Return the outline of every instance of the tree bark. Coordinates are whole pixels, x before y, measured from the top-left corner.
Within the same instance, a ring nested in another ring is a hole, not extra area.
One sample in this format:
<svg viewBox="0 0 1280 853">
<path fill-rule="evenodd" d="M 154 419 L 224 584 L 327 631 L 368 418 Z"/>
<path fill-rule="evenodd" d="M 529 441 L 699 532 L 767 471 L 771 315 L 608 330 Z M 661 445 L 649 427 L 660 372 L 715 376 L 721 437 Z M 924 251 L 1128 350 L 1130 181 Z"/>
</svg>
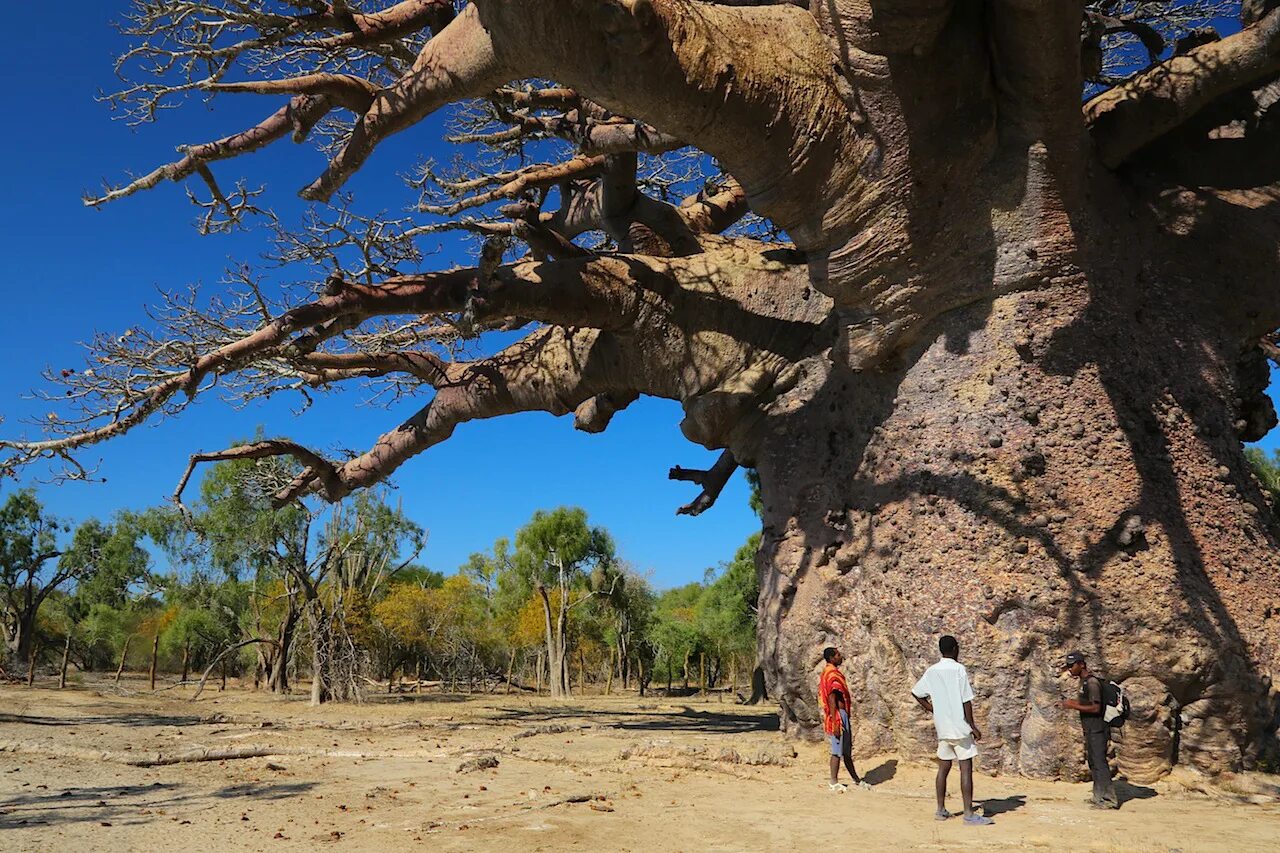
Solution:
<svg viewBox="0 0 1280 853">
<path fill-rule="evenodd" d="M 190 652 L 190 642 L 188 641 L 184 643 L 183 649 L 181 682 L 185 683 L 188 679 L 189 674 Z"/>
<path fill-rule="evenodd" d="M 1155 779 L 1171 767 L 1179 717 L 1179 760 L 1209 771 L 1252 766 L 1273 744 L 1278 697 L 1265 687 L 1280 644 L 1280 561 L 1273 517 L 1242 453 L 1239 435 L 1266 380 L 1265 365 L 1241 370 L 1239 344 L 1226 345 L 1196 297 L 1178 300 L 1133 283 L 1195 274 L 1209 262 L 1184 253 L 1178 260 L 1153 234 L 1127 232 L 1131 245 L 1081 245 L 1078 260 L 1097 259 L 1083 277 L 945 315 L 897 370 L 857 379 L 861 392 L 850 394 L 851 378 L 834 368 L 809 401 L 813 414 L 795 434 L 776 430 L 759 457 L 764 505 L 759 621 L 761 664 L 788 731 L 820 725 L 814 691 L 824 645 L 846 649 L 845 673 L 866 685 L 858 712 L 867 748 L 928 755 L 933 733 L 910 721 L 909 687 L 935 658 L 940 634 L 956 635 L 976 689 L 975 711 L 984 731 L 984 766 L 1006 772 L 1073 778 L 1079 770 L 1078 722 L 1056 705 L 1075 688 L 1055 675 L 1066 651 L 1083 650 L 1091 668 L 1123 684 L 1135 710 L 1117 750 L 1120 767 L 1133 782 Z M 1137 259 L 1155 256 L 1169 263 L 1142 273 Z M 1089 232 L 1125 234 L 1124 224 L 1112 221 Z"/>
</svg>

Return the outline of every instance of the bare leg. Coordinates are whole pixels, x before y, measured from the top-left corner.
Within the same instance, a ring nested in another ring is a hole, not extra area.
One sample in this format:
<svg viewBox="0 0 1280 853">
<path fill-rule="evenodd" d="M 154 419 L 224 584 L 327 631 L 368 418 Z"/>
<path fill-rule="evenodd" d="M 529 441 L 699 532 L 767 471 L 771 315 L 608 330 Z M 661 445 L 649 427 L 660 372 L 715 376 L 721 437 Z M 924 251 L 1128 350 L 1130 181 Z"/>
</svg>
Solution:
<svg viewBox="0 0 1280 853">
<path fill-rule="evenodd" d="M 961 782 L 962 795 L 964 807 L 964 816 L 969 818 L 973 813 L 973 759 L 966 759 L 959 762 Z"/>
<path fill-rule="evenodd" d="M 948 776 L 951 769 L 951 760 L 938 760 L 938 769 L 936 777 L 935 786 L 938 813 L 945 812 L 945 802 Z"/>
<path fill-rule="evenodd" d="M 852 757 L 852 738 L 851 731 L 845 728 L 845 732 L 841 746 L 843 763 L 855 785 L 861 781 L 860 777 L 856 770 Z"/>
<path fill-rule="evenodd" d="M 836 755 L 832 755 L 830 758 L 830 783 L 834 785 L 838 780 L 838 773 L 841 761 L 840 757 Z"/>
</svg>

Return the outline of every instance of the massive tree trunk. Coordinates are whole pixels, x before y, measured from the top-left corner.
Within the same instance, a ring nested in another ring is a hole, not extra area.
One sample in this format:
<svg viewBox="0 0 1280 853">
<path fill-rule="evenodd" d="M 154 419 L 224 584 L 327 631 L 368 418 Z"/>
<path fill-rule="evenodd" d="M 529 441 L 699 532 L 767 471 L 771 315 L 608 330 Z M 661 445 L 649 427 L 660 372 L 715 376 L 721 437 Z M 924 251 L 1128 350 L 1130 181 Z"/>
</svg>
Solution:
<svg viewBox="0 0 1280 853">
<path fill-rule="evenodd" d="M 1241 436 L 1255 437 L 1276 422 L 1264 395 L 1268 370 L 1258 351 L 1222 326 L 1217 301 L 1247 296 L 1254 272 L 1229 265 L 1221 232 L 1202 222 L 1204 244 L 1180 249 L 1160 233 L 1152 210 L 1136 210 L 1106 187 L 1094 187 L 1095 203 L 1070 213 L 1073 266 L 1046 270 L 1038 286 L 954 310 L 936 319 L 893 367 L 876 375 L 856 375 L 839 365 L 815 366 L 815 378 L 797 406 L 766 428 L 758 459 L 765 513 L 761 552 L 760 645 L 766 674 L 788 730 L 808 730 L 821 724 L 814 693 L 822 646 L 839 645 L 859 698 L 859 749 L 926 755 L 932 750 L 932 727 L 911 708 L 909 688 L 936 655 L 939 635 L 955 634 L 974 681 L 986 768 L 1042 776 L 1073 776 L 1080 771 L 1077 716 L 1056 706 L 1077 689 L 1056 670 L 1066 650 L 1082 649 L 1092 668 L 1124 684 L 1135 713 L 1117 750 L 1121 769 L 1134 781 L 1152 780 L 1179 760 L 1209 771 L 1251 766 L 1274 745 L 1278 700 L 1270 684 L 1280 662 L 1280 566 L 1274 517 L 1242 453 Z M 1034 234 L 1044 210 L 1006 226 Z"/>
<path fill-rule="evenodd" d="M 507 129 L 482 139 L 565 138 L 578 147 L 571 160 L 442 186 L 456 198 L 476 187 L 496 189 L 422 210 L 446 216 L 505 199 L 494 220 L 462 224 L 493 238 L 520 237 L 530 256 L 503 266 L 504 242 L 489 239 L 475 268 L 411 275 L 334 274 L 314 297 L 242 330 L 239 317 L 206 319 L 178 305 L 166 334 L 202 342 L 157 369 L 169 348 L 102 340 L 105 379 L 72 373 L 69 398 L 105 399 L 92 428 L 35 442 L 5 441 L 12 467 L 114 437 L 220 377 L 241 377 L 249 394 L 356 379 L 417 383 L 435 390 L 428 403 L 359 456 L 334 461 L 284 438 L 193 456 L 190 463 L 293 455 L 306 469 L 274 496 L 281 504 L 312 493 L 333 501 L 380 481 L 468 421 L 526 411 L 575 414 L 575 426 L 594 433 L 640 394 L 681 401 L 687 438 L 724 454 L 709 471 L 671 470 L 703 491 L 680 512 L 696 515 L 711 505 L 738 463 L 759 468 L 763 500 L 757 698 L 769 687 L 789 732 L 816 733 L 815 690 L 822 646 L 841 645 L 858 688 L 862 746 L 926 755 L 930 729 L 906 693 L 945 633 L 955 634 L 973 671 L 989 766 L 1041 776 L 1078 775 L 1078 727 L 1055 703 L 1073 689 L 1053 672 L 1064 651 L 1081 648 L 1096 669 L 1123 683 L 1136 701 L 1119 759 L 1134 780 L 1156 777 L 1176 759 L 1206 770 L 1253 766 L 1276 751 L 1280 568 L 1271 513 L 1240 452 L 1274 424 L 1261 343 L 1280 329 L 1280 10 L 1274 0 L 1249 0 L 1237 34 L 1176 50 L 1118 83 L 1101 75 L 1111 34 L 1137 25 L 1107 17 L 1114 4 L 1020 0 L 826 0 L 810 3 L 709 3 L 696 0 L 475 0 L 424 44 L 408 69 L 372 83 L 344 52 L 362 44 L 404 58 L 402 36 L 425 25 L 410 3 L 315 43 L 317 74 L 191 84 L 214 91 L 291 97 L 257 127 L 200 146 L 91 205 L 197 174 L 234 219 L 207 166 L 290 135 L 299 140 L 331 108 L 355 113 L 354 129 L 303 197 L 327 201 L 393 135 L 454 101 L 489 96 Z M 721 188 L 670 206 L 637 189 L 637 152 L 660 153 L 688 144 L 714 156 L 727 173 Z M 469 331 L 527 327 L 534 330 L 493 357 L 451 362 L 431 347 Z M 556 625 L 542 588 L 552 695 L 567 693 L 563 597 Z M 795 240 L 793 246 L 716 236 L 751 207 Z M 245 24 L 251 35 L 342 29 L 323 15 Z M 332 343 L 381 317 L 409 318 L 404 335 L 370 332 L 351 347 Z M 293 73 L 300 60 L 254 52 L 258 74 Z M 589 252 L 571 240 L 589 230 L 608 235 L 619 251 Z M 144 42 L 180 26 L 159 13 L 137 25 Z M 561 87 L 529 91 L 503 83 L 550 78 Z M 1085 77 L 1111 87 L 1080 105 Z M 556 185 L 561 209 L 541 210 Z"/>
</svg>

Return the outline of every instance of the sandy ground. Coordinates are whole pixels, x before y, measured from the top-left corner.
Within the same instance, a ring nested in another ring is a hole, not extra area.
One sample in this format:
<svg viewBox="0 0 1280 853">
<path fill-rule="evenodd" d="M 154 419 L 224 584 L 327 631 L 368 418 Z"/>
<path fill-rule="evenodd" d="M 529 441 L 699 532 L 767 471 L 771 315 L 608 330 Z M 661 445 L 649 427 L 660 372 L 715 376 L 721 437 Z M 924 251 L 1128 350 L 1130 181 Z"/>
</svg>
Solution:
<svg viewBox="0 0 1280 853">
<path fill-rule="evenodd" d="M 177 689 L 150 695 L 133 681 L 127 690 L 0 687 L 0 849 L 7 851 L 299 850 L 329 847 L 351 851 L 412 849 L 517 851 L 566 849 L 706 851 L 825 849 L 1064 849 L 1102 851 L 1260 851 L 1280 848 L 1280 802 L 1262 795 L 1240 796 L 1183 774 L 1149 787 L 1121 785 L 1123 810 L 1099 813 L 1084 805 L 1089 786 L 978 775 L 975 788 L 995 826 L 973 827 L 933 821 L 932 766 L 883 756 L 858 761 L 873 790 L 828 793 L 825 749 L 780 736 L 772 711 L 701 699 L 602 697 L 558 701 L 534 697 L 426 695 L 353 706 L 308 707 L 303 697 L 279 698 L 242 691 L 210 692 L 193 704 Z M 266 746 L 278 755 L 141 768 L 123 762 L 132 756 Z"/>
</svg>

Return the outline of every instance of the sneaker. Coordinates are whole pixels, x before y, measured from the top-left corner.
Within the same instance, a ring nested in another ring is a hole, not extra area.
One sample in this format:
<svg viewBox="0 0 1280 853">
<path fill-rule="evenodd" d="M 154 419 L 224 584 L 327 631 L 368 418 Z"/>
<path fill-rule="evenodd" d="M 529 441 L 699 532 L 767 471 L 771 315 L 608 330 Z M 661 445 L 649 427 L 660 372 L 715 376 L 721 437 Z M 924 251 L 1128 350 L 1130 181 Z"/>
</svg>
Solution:
<svg viewBox="0 0 1280 853">
<path fill-rule="evenodd" d="M 1094 801 L 1090 800 L 1091 808 L 1107 810 L 1118 810 L 1120 807 L 1118 803 L 1107 801 Z"/>
<path fill-rule="evenodd" d="M 857 788 L 864 790 L 871 790 L 871 785 L 864 779 L 860 779 L 855 783 Z"/>
<path fill-rule="evenodd" d="M 847 786 L 842 783 L 829 783 L 829 791 L 837 793 L 843 793 L 847 791 Z"/>
<path fill-rule="evenodd" d="M 963 818 L 963 823 L 967 825 L 994 825 L 994 820 L 988 817 L 974 813 Z"/>
<path fill-rule="evenodd" d="M 943 821 L 955 816 L 954 814 L 945 809 L 943 809 L 935 812 L 935 819 L 939 821 Z"/>
</svg>

